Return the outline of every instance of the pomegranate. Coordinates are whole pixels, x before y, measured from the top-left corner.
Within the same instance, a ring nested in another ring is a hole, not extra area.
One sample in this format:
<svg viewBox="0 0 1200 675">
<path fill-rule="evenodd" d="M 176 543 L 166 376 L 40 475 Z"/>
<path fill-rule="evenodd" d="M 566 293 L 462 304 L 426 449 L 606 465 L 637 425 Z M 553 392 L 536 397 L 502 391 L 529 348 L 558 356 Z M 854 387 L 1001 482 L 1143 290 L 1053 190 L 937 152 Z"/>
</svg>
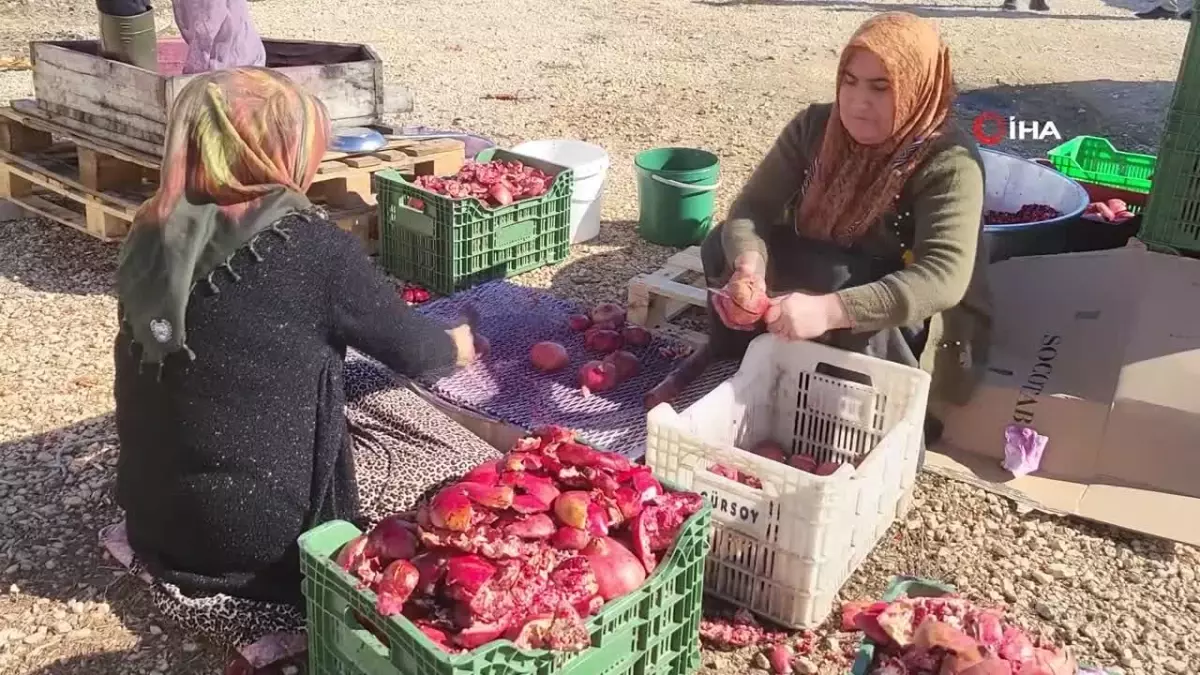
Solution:
<svg viewBox="0 0 1200 675">
<path fill-rule="evenodd" d="M 581 552 L 586 556 L 594 571 L 599 585 L 599 594 L 607 601 L 624 595 L 638 588 L 646 580 L 646 570 L 636 557 L 621 543 L 608 537 L 600 537 L 592 540 Z"/>
<path fill-rule="evenodd" d="M 518 493 L 532 495 L 547 504 L 551 504 L 559 496 L 560 492 L 555 486 L 551 479 L 524 472 L 509 472 L 500 477 L 501 484 L 512 486 Z"/>
<path fill-rule="evenodd" d="M 742 277 L 736 277 L 725 286 L 724 293 L 713 297 L 714 304 L 720 304 L 722 312 L 733 324 L 741 326 L 753 324 L 760 320 L 770 306 L 770 300 L 761 286 L 753 279 Z"/>
<path fill-rule="evenodd" d="M 535 343 L 530 352 L 530 359 L 535 368 L 543 372 L 554 372 L 566 367 L 570 361 L 567 351 L 561 344 L 550 341 Z"/>
<path fill-rule="evenodd" d="M 461 480 L 465 483 L 476 483 L 489 486 L 496 485 L 500 478 L 499 474 L 500 460 L 491 460 L 474 468 L 463 476 Z"/>
<path fill-rule="evenodd" d="M 429 517 L 434 527 L 461 532 L 466 531 L 471 525 L 474 517 L 474 513 L 470 499 L 460 490 L 456 489 L 457 486 L 452 486 L 439 492 L 430 503 Z"/>
<path fill-rule="evenodd" d="M 833 461 L 827 461 L 818 465 L 814 472 L 817 476 L 829 476 L 836 472 L 841 465 L 839 462 Z"/>
<path fill-rule="evenodd" d="M 774 440 L 767 439 L 759 442 L 751 450 L 752 453 L 768 459 L 782 463 L 787 461 L 787 455 L 782 445 Z"/>
<path fill-rule="evenodd" d="M 340 567 L 348 572 L 365 584 L 371 584 L 382 567 L 382 562 L 368 551 L 370 538 L 366 535 L 360 535 L 343 546 L 338 555 L 336 562 Z"/>
<path fill-rule="evenodd" d="M 795 454 L 787 460 L 788 465 L 806 472 L 812 473 L 816 471 L 817 467 L 817 463 L 811 456 L 799 454 Z"/>
<path fill-rule="evenodd" d="M 613 496 L 613 500 L 621 515 L 624 520 L 630 520 L 635 517 L 642 511 L 643 503 L 640 495 L 630 487 L 621 486 L 617 489 Z"/>
<path fill-rule="evenodd" d="M 513 472 L 536 471 L 542 467 L 544 458 L 540 455 L 530 452 L 515 451 L 510 453 L 503 459 L 502 468 L 509 472 Z"/>
<path fill-rule="evenodd" d="M 793 673 L 792 660 L 794 655 L 792 649 L 786 645 L 781 643 L 777 643 L 768 649 L 766 653 L 771 672 L 777 675 L 789 675 Z"/>
<path fill-rule="evenodd" d="M 604 359 L 604 361 L 612 364 L 616 370 L 618 382 L 625 381 L 635 376 L 640 371 L 640 363 L 637 357 L 628 351 L 618 350 L 607 355 Z"/>
<path fill-rule="evenodd" d="M 652 340 L 652 334 L 642 326 L 630 325 L 625 327 L 620 331 L 625 345 L 638 346 L 645 346 L 650 344 Z"/>
<path fill-rule="evenodd" d="M 446 564 L 445 581 L 447 596 L 455 600 L 468 601 L 476 595 L 480 590 L 496 573 L 496 567 L 477 555 L 461 555 L 449 559 Z"/>
<path fill-rule="evenodd" d="M 589 493 L 581 491 L 569 491 L 561 494 L 555 501 L 553 505 L 555 516 L 565 525 L 579 529 L 585 530 L 589 529 L 590 515 L 593 504 Z"/>
<path fill-rule="evenodd" d="M 594 307 L 589 314 L 593 326 L 603 328 L 612 331 L 618 330 L 625 324 L 626 318 L 625 310 L 621 307 L 613 303 L 603 303 Z"/>
<path fill-rule="evenodd" d="M 556 548 L 562 550 L 583 550 L 591 540 L 591 535 L 586 530 L 567 526 L 562 526 L 555 533 L 550 543 Z"/>
<path fill-rule="evenodd" d="M 419 572 L 408 560 L 395 560 L 387 566 L 377 580 L 374 588 L 377 596 L 376 603 L 377 612 L 386 617 L 401 613 L 403 607 L 416 587 L 419 579 Z"/>
<path fill-rule="evenodd" d="M 617 369 L 610 363 L 599 361 L 589 361 L 579 368 L 579 384 L 585 395 L 591 392 L 601 392 L 608 391 L 614 388 L 618 382 Z"/>
<path fill-rule="evenodd" d="M 530 514 L 543 513 L 550 510 L 551 504 L 532 494 L 524 494 L 514 497 L 511 507 L 513 511 L 522 514 Z"/>
<path fill-rule="evenodd" d="M 721 464 L 714 464 L 708 468 L 710 472 L 733 481 L 739 481 L 739 473 L 737 469 Z"/>
<path fill-rule="evenodd" d="M 465 482 L 457 484 L 457 488 L 461 490 L 473 503 L 492 509 L 502 510 L 511 506 L 514 496 L 514 490 L 508 486 L 487 486 L 476 483 Z"/>
<path fill-rule="evenodd" d="M 614 330 L 593 327 L 585 332 L 585 346 L 590 350 L 602 353 L 610 353 L 620 349 L 623 345 L 623 339 L 620 333 Z"/>
<path fill-rule="evenodd" d="M 493 641 L 501 637 L 507 628 L 507 622 L 501 621 L 489 623 L 475 621 L 468 624 L 452 638 L 457 646 L 466 649 L 473 649 Z"/>
<path fill-rule="evenodd" d="M 381 521 L 370 531 L 366 548 L 369 555 L 380 558 L 384 564 L 399 559 L 410 559 L 416 554 L 419 543 L 415 524 L 396 516 L 391 516 Z"/>
<path fill-rule="evenodd" d="M 599 451 L 582 444 L 573 442 L 566 442 L 561 445 L 557 451 L 558 459 L 564 464 L 579 467 L 588 467 L 598 469 L 620 475 L 633 470 L 633 465 L 629 459 L 618 453 Z M 649 473 L 648 467 L 642 467 Z"/>
<path fill-rule="evenodd" d="M 443 552 L 428 550 L 415 555 L 410 561 L 417 570 L 419 574 L 417 590 L 421 595 L 433 595 L 438 585 L 444 576 L 447 562 L 447 555 Z"/>
<path fill-rule="evenodd" d="M 505 523 L 502 529 L 507 534 L 524 539 L 547 539 L 556 533 L 556 526 L 550 516 L 544 513 L 538 513 L 517 518 Z"/>
<path fill-rule="evenodd" d="M 568 325 L 571 330 L 575 332 L 582 332 L 591 327 L 591 320 L 588 316 L 580 314 L 575 314 L 568 317 Z"/>
</svg>

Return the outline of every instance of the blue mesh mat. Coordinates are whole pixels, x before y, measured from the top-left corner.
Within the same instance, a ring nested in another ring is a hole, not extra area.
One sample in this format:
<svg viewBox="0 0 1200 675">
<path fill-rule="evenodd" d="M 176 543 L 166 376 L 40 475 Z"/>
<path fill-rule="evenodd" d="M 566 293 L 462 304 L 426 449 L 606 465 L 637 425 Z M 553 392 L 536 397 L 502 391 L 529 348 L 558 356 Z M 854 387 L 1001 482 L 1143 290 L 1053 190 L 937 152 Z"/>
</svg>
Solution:
<svg viewBox="0 0 1200 675">
<path fill-rule="evenodd" d="M 680 344 L 658 337 L 646 347 L 628 349 L 642 361 L 640 373 L 611 391 L 584 397 L 577 384 L 577 370 L 584 362 L 601 357 L 584 348 L 583 335 L 570 330 L 566 317 L 581 310 L 575 305 L 538 290 L 498 280 L 420 306 L 420 312 L 448 323 L 455 321 L 463 304 L 472 303 L 480 314 L 478 332 L 489 339 L 492 351 L 486 359 L 446 377 L 419 383 L 445 400 L 475 412 L 528 429 L 547 424 L 559 424 L 576 430 L 593 445 L 638 459 L 645 453 L 646 417 L 643 396 L 669 374 L 677 362 L 660 354 L 660 347 Z M 737 372 L 738 362 L 714 363 L 674 404 L 678 409 L 690 405 Z M 531 346 L 547 339 L 564 345 L 571 358 L 571 365 L 556 373 L 541 373 L 528 361 Z"/>
</svg>

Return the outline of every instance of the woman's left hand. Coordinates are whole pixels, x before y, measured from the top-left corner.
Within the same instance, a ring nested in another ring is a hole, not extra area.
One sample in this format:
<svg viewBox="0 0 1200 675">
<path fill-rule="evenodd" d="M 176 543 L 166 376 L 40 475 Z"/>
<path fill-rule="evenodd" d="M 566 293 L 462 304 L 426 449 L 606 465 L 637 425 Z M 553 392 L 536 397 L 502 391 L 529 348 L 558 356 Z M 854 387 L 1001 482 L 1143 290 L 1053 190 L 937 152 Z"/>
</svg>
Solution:
<svg viewBox="0 0 1200 675">
<path fill-rule="evenodd" d="M 797 292 L 771 299 L 771 304 L 764 317 L 769 331 L 777 336 L 791 340 L 810 340 L 819 337 L 832 330 L 851 327 L 850 322 L 840 298 L 835 294 L 815 295 Z"/>
</svg>

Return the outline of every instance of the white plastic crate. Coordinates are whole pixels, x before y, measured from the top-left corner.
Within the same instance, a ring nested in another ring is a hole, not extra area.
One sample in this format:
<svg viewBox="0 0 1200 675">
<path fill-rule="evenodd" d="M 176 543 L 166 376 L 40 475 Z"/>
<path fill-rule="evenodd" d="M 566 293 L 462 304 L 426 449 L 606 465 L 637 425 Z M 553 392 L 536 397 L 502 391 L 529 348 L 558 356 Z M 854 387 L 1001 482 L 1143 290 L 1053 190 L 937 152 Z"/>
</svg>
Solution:
<svg viewBox="0 0 1200 675">
<path fill-rule="evenodd" d="M 873 548 L 893 521 L 907 510 L 920 452 L 930 376 L 914 368 L 809 342 L 788 342 L 767 334 L 753 340 L 737 374 L 681 413 L 662 403 L 648 414 L 647 463 L 666 480 L 706 495 L 714 506 L 714 539 L 705 572 L 705 590 L 791 628 L 813 628 L 826 618 L 840 588 Z M 846 462 L 830 476 L 818 476 L 742 450 L 768 438 L 781 443 L 787 452 L 812 456 L 818 463 L 830 460 Z M 753 488 L 707 471 L 717 463 L 757 476 L 763 488 Z"/>
</svg>

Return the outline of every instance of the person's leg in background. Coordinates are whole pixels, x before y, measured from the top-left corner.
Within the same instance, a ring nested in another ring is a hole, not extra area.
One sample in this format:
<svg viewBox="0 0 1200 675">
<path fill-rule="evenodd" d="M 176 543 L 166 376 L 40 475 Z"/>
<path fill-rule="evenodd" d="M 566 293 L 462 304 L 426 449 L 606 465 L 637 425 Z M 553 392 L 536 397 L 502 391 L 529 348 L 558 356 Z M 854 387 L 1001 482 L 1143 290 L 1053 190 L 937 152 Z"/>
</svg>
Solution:
<svg viewBox="0 0 1200 675">
<path fill-rule="evenodd" d="M 1148 10 L 1135 14 L 1136 18 L 1153 20 L 1166 19 L 1181 19 L 1190 20 L 1192 15 L 1193 4 L 1192 0 L 1160 0 L 1158 5 Z"/>
</svg>

